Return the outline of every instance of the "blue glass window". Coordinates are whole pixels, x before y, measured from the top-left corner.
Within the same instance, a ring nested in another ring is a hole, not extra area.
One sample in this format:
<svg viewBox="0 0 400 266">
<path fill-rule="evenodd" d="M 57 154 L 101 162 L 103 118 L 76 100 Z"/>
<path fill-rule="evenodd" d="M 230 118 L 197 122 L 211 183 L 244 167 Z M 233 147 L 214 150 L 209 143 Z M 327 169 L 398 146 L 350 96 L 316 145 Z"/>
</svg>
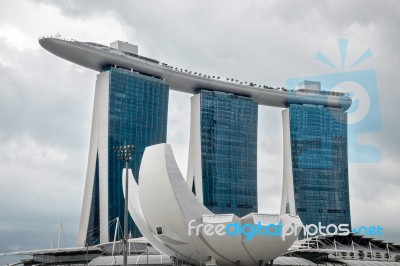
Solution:
<svg viewBox="0 0 400 266">
<path fill-rule="evenodd" d="M 203 201 L 205 206 L 215 213 L 234 213 L 240 217 L 246 215 L 251 212 L 257 212 L 257 133 L 258 105 L 251 98 L 227 93 L 212 91 L 202 90 L 198 92 L 200 96 L 201 144 L 201 149 L 203 184 Z"/>
<path fill-rule="evenodd" d="M 163 80 L 120 69 L 110 68 L 109 91 L 109 173 L 109 216 L 110 220 L 119 217 L 121 226 L 123 229 L 124 205 L 124 200 L 122 188 L 122 171 L 125 163 L 118 160 L 113 150 L 113 147 L 128 144 L 133 144 L 135 148 L 133 159 L 130 163 L 136 182 L 138 177 L 141 160 L 146 147 L 152 145 L 166 142 L 169 87 Z M 142 235 L 134 224 L 132 219 L 129 219 L 129 227 L 132 237 L 138 237 Z M 111 239 L 113 238 L 114 228 L 110 228 L 109 234 Z"/>
<path fill-rule="evenodd" d="M 299 105 L 293 104 L 289 106 L 290 126 L 291 130 L 290 135 L 292 155 L 293 176 L 296 206 L 297 212 L 304 224 L 318 224 L 320 221 L 322 225 L 335 224 L 347 224 L 351 225 L 349 195 L 348 168 L 347 145 L 347 113 L 339 109 L 308 105 Z"/>
</svg>

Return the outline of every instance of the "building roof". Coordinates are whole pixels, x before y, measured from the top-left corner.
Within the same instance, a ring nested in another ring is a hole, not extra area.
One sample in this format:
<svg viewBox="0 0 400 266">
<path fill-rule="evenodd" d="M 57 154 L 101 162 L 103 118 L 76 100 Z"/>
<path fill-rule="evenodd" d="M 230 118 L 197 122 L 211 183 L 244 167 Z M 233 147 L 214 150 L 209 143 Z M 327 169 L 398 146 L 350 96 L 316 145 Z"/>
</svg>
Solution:
<svg viewBox="0 0 400 266">
<path fill-rule="evenodd" d="M 68 40 L 57 37 L 42 37 L 38 40 L 42 47 L 52 53 L 64 59 L 96 71 L 102 71 L 105 67 L 114 66 L 130 70 L 146 75 L 151 76 L 165 80 L 171 89 L 179 91 L 193 94 L 200 89 L 207 89 L 242 95 L 252 97 L 255 101 L 261 105 L 280 107 L 287 107 L 289 103 L 306 104 L 313 104 L 339 108 L 348 109 L 352 102 L 350 97 L 342 93 L 329 92 L 303 91 L 289 91 L 274 89 L 268 87 L 240 84 L 237 80 L 233 81 L 224 81 L 216 77 L 181 69 L 174 68 L 165 63 L 161 63 L 154 59 L 123 51 L 107 46 L 91 42 L 79 42 L 75 40 Z"/>
<path fill-rule="evenodd" d="M 89 253 L 102 253 L 103 251 L 101 248 L 93 246 L 89 246 L 91 247 L 81 247 L 63 248 L 47 249 L 35 250 L 21 251 L 4 253 L 0 254 L 0 256 L 5 255 L 11 256 L 14 255 L 25 255 L 29 256 L 42 255 L 52 255 L 56 256 L 67 255 L 79 254 L 88 252 Z"/>
<path fill-rule="evenodd" d="M 318 236 L 297 241 L 288 252 L 285 253 L 284 256 L 290 256 L 301 257 L 319 264 L 320 265 L 333 265 L 328 263 L 338 262 L 334 265 L 347 265 L 354 266 L 360 265 L 375 266 L 383 265 L 392 266 L 396 265 L 400 266 L 400 262 L 397 261 L 400 256 L 400 250 L 393 244 L 361 235 L 351 233 L 348 235 L 334 235 Z"/>
<path fill-rule="evenodd" d="M 340 260 L 340 262 L 342 262 L 349 266 L 400 266 L 400 262 L 386 261 L 369 261 L 351 260 Z"/>
<path fill-rule="evenodd" d="M 128 256 L 127 259 L 127 264 L 130 265 L 172 265 L 173 263 L 171 259 L 168 256 L 164 255 L 152 255 L 142 254 L 140 255 Z M 123 265 L 123 256 L 99 256 L 91 261 L 88 265 L 94 266 L 119 265 Z"/>
<path fill-rule="evenodd" d="M 316 266 L 318 265 L 314 263 L 303 258 L 297 257 L 286 257 L 280 256 L 282 257 L 277 257 L 277 258 L 273 260 L 273 265 L 279 266 L 282 265 L 286 265 L 295 266 L 299 265 L 310 266 Z"/>
</svg>

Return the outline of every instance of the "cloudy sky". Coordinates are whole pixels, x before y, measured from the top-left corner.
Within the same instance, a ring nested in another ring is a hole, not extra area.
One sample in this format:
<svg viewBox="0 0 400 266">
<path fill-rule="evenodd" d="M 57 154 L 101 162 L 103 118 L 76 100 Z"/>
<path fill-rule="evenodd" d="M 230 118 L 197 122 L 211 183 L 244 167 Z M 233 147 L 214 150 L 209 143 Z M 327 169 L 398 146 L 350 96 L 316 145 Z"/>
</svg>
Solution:
<svg viewBox="0 0 400 266">
<path fill-rule="evenodd" d="M 350 188 L 352 219 L 354 225 L 381 225 L 384 229 L 384 239 L 400 243 L 400 189 L 399 164 L 400 150 L 398 114 L 400 54 L 399 50 L 400 3 L 396 1 L 296 1 L 68 1 L 0 1 L 0 253 L 14 250 L 50 247 L 52 239 L 56 239 L 59 222 L 64 224 L 66 245 L 71 246 L 75 244 L 81 207 L 88 151 L 96 72 L 78 66 L 52 55 L 40 47 L 38 40 L 39 36 L 60 34 L 64 37 L 106 44 L 116 40 L 128 41 L 139 45 L 139 53 L 172 65 L 214 75 L 226 76 L 272 86 L 283 86 L 289 78 L 347 71 L 346 67 L 335 70 L 314 59 L 319 50 L 341 67 L 338 39 L 348 39 L 348 63 L 354 62 L 365 50 L 371 49 L 373 56 L 352 70 L 372 69 L 376 71 L 378 86 L 380 111 L 383 127 L 378 131 L 361 134 L 358 141 L 377 147 L 381 153 L 381 161 L 377 163 L 350 163 Z M 279 208 L 282 174 L 281 109 L 260 106 L 259 111 L 259 150 L 258 155 L 259 205 L 261 211 L 277 212 Z M 172 144 L 182 172 L 186 172 L 189 129 L 190 95 L 171 91 L 169 109 L 168 142 Z"/>
</svg>

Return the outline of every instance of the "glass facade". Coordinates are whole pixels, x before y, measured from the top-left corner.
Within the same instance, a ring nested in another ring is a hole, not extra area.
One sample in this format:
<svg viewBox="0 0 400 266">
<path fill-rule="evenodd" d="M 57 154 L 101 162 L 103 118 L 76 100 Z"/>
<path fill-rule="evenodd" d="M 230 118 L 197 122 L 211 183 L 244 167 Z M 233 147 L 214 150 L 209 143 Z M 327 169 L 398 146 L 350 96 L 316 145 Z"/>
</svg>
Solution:
<svg viewBox="0 0 400 266">
<path fill-rule="evenodd" d="M 296 210 L 301 219 L 304 224 L 314 224 L 318 225 L 319 221 L 322 225 L 335 224 L 349 224 L 351 229 L 348 172 L 347 137 L 347 113 L 339 109 L 308 105 L 295 105 L 293 104 L 289 106 L 291 149 Z"/>
<path fill-rule="evenodd" d="M 251 212 L 257 212 L 257 140 L 258 106 L 251 98 L 227 93 L 202 90 L 197 92 L 200 96 L 201 152 L 203 193 L 203 201 L 205 206 L 215 213 L 233 213 L 240 217 L 246 215 Z"/>
<path fill-rule="evenodd" d="M 138 181 L 139 168 L 144 151 L 147 146 L 166 142 L 169 87 L 163 80 L 120 69 L 112 68 L 108 68 L 104 70 L 110 72 L 109 87 L 108 144 L 108 161 L 109 165 L 108 170 L 108 189 L 109 203 L 108 208 L 109 220 L 119 217 L 121 228 L 124 228 L 124 203 L 122 177 L 122 170 L 125 166 L 123 161 L 119 161 L 112 147 L 128 144 L 133 144 L 135 149 L 133 159 L 130 163 L 136 181 Z M 132 237 L 138 237 L 142 235 L 134 224 L 133 220 L 129 216 L 129 229 Z M 109 238 L 113 239 L 114 229 L 115 224 L 109 228 Z"/>
</svg>

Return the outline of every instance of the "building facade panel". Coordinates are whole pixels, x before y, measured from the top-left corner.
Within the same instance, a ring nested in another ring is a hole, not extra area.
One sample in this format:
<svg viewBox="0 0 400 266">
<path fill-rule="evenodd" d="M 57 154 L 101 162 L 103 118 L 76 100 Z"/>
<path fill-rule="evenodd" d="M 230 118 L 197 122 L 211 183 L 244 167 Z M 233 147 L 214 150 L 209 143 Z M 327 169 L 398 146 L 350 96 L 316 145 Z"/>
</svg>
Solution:
<svg viewBox="0 0 400 266">
<path fill-rule="evenodd" d="M 286 173 L 284 180 L 289 178 L 294 188 L 294 202 L 287 201 L 290 195 L 283 193 L 282 201 L 286 201 L 287 205 L 282 204 L 281 211 L 293 213 L 293 209 L 301 217 L 303 224 L 316 224 L 320 221 L 322 225 L 335 224 L 347 224 L 351 226 L 349 192 L 347 145 L 347 114 L 342 109 L 308 105 L 290 105 L 288 109 L 284 114 L 284 121 L 289 124 L 284 125 L 284 130 L 290 131 L 290 142 L 283 145 L 290 145 L 291 173 Z"/>
<path fill-rule="evenodd" d="M 257 133 L 258 105 L 251 98 L 220 92 L 201 90 L 193 97 L 198 100 L 192 100 L 192 118 L 196 118 L 192 122 L 191 130 L 197 130 L 201 132 L 191 132 L 190 155 L 199 159 L 189 158 L 188 176 L 187 180 L 189 185 L 201 199 L 205 206 L 215 213 L 234 213 L 240 217 L 252 212 L 257 212 Z M 196 128 L 193 123 L 199 123 Z"/>
<path fill-rule="evenodd" d="M 91 149 L 90 158 L 95 157 L 89 161 L 87 179 L 91 180 L 89 189 L 85 187 L 84 204 L 81 217 L 89 216 L 81 224 L 79 242 L 82 246 L 82 241 L 90 240 L 93 244 L 106 242 L 112 240 L 116 224 L 113 220 L 118 217 L 123 229 L 124 205 L 124 200 L 121 174 L 124 167 L 124 162 L 119 161 L 112 147 L 130 144 L 135 145 L 135 152 L 130 166 L 133 170 L 134 176 L 137 181 L 142 156 L 146 147 L 152 145 L 166 142 L 168 104 L 169 92 L 169 86 L 162 80 L 125 70 L 109 67 L 99 74 L 96 89 L 95 109 L 94 108 L 91 145 L 95 145 L 97 149 Z M 130 218 L 129 220 L 129 230 L 132 237 L 137 237 L 141 234 Z M 100 233 L 92 233 L 96 231 L 94 217 L 100 217 Z M 99 199 L 95 197 L 97 188 L 99 192 Z"/>
</svg>

